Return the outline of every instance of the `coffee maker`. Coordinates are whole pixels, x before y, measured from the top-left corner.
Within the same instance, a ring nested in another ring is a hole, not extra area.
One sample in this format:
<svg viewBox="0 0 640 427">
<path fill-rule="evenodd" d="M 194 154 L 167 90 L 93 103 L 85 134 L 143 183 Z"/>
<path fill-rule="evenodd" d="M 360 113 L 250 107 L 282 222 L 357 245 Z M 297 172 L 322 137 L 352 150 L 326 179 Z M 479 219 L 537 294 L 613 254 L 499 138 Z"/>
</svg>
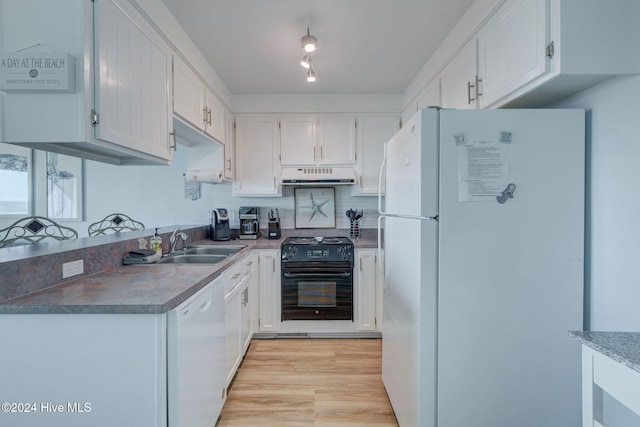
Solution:
<svg viewBox="0 0 640 427">
<path fill-rule="evenodd" d="M 230 240 L 231 237 L 230 232 L 229 221 L 229 217 L 227 209 L 223 208 L 215 208 L 213 210 L 211 226 L 211 236 L 212 240 L 217 241 L 223 241 Z"/>
<path fill-rule="evenodd" d="M 259 207 L 240 207 L 239 212 L 240 227 L 239 234 L 239 239 L 257 239 L 260 233 L 258 218 L 259 216 Z"/>
</svg>

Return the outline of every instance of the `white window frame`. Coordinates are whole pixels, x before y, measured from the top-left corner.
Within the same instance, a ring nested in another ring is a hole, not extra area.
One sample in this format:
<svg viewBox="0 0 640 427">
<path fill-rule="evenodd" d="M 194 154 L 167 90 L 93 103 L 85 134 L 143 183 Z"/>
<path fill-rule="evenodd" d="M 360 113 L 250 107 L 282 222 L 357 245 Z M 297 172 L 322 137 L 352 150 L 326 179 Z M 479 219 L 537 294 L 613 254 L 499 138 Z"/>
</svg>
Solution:
<svg viewBox="0 0 640 427">
<path fill-rule="evenodd" d="M 68 222 L 81 222 L 85 220 L 85 161 L 82 159 L 77 159 L 79 164 L 73 168 L 74 175 L 79 175 L 76 183 L 78 200 L 76 202 L 75 212 L 78 214 L 74 217 L 66 217 L 49 216 L 48 211 L 49 199 L 47 168 L 47 157 L 49 153 L 45 151 L 36 150 L 25 148 L 29 153 L 29 194 L 28 213 L 24 215 L 20 214 L 7 214 L 0 211 L 0 219 L 20 218 L 33 215 L 47 217 L 61 223 Z M 70 155 L 64 157 L 73 159 Z"/>
</svg>

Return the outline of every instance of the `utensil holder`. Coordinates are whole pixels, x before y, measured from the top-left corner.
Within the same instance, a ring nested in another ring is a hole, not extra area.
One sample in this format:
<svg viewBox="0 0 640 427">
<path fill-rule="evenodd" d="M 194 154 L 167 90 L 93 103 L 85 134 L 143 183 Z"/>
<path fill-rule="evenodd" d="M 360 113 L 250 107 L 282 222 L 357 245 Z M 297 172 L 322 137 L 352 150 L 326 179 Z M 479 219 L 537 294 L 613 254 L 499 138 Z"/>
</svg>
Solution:
<svg viewBox="0 0 640 427">
<path fill-rule="evenodd" d="M 360 237 L 360 233 L 359 220 L 356 220 L 352 219 L 350 225 L 350 237 L 353 238 L 358 238 Z"/>
</svg>

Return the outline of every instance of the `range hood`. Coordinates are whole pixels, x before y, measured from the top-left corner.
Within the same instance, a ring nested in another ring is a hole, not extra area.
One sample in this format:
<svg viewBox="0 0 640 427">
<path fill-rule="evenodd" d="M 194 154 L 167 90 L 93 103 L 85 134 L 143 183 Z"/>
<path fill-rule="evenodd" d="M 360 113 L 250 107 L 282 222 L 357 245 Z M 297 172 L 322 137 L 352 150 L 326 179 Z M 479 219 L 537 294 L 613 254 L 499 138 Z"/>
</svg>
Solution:
<svg viewBox="0 0 640 427">
<path fill-rule="evenodd" d="M 281 171 L 281 179 L 282 185 L 294 185 L 301 186 L 305 185 L 309 186 L 316 185 L 345 185 L 354 184 L 355 180 L 355 173 L 353 167 L 283 167 Z"/>
</svg>

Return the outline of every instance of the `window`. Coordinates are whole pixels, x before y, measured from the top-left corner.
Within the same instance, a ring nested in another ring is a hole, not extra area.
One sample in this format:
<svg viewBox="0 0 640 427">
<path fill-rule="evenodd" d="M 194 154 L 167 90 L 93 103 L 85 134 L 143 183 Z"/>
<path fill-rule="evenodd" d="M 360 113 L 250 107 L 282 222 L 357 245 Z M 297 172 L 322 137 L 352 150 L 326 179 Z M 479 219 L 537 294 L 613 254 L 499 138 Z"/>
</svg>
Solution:
<svg viewBox="0 0 640 427">
<path fill-rule="evenodd" d="M 27 148 L 0 143 L 0 216 L 20 217 L 29 216 L 32 210 L 31 171 L 32 167 L 31 162 L 31 150 Z"/>
<path fill-rule="evenodd" d="M 69 156 L 41 151 L 13 145 L 0 143 L 0 217 L 22 217 L 32 215 L 44 216 L 52 219 L 83 220 L 83 198 L 84 164 L 83 160 Z"/>
<path fill-rule="evenodd" d="M 76 158 L 55 153 L 46 153 L 47 175 L 47 217 L 54 219 L 82 219 L 82 197 L 83 191 L 82 187 L 83 179 L 82 161 Z"/>
</svg>

